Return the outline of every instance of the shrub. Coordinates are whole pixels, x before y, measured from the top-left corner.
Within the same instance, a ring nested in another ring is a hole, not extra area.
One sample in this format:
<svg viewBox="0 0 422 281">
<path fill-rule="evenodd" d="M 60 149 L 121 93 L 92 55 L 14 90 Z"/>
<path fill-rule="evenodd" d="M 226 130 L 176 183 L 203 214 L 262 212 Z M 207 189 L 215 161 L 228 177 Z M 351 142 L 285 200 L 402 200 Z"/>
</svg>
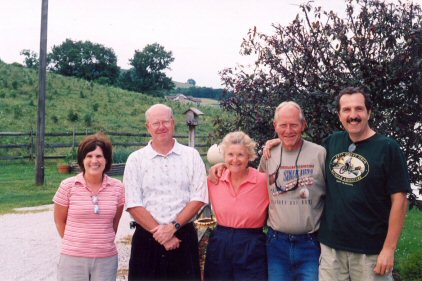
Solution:
<svg viewBox="0 0 422 281">
<path fill-rule="evenodd" d="M 74 112 L 71 108 L 71 110 L 69 110 L 68 115 L 68 117 L 67 115 L 69 121 L 74 122 L 78 121 L 79 120 L 79 116 L 78 113 Z"/>
<path fill-rule="evenodd" d="M 57 124 L 59 119 L 58 118 L 56 115 L 53 115 L 51 118 L 52 122 L 55 124 Z"/>
<path fill-rule="evenodd" d="M 91 113 L 86 113 L 84 116 L 84 122 L 87 127 L 91 127 L 93 122 L 93 114 Z"/>
<path fill-rule="evenodd" d="M 99 108 L 99 104 L 98 103 L 94 103 L 92 106 L 93 111 L 96 112 L 97 112 Z"/>
<path fill-rule="evenodd" d="M 121 149 L 117 151 L 114 151 L 113 156 L 113 163 L 125 163 L 128 157 L 133 151 L 126 149 Z"/>
<path fill-rule="evenodd" d="M 400 271 L 400 278 L 404 281 L 422 281 L 422 250 L 419 250 L 409 255 L 407 259 L 403 260 Z"/>
<path fill-rule="evenodd" d="M 13 110 L 14 114 L 14 119 L 18 119 L 22 117 L 22 113 L 23 113 L 22 107 L 17 105 L 18 106 L 15 106 Z"/>
</svg>

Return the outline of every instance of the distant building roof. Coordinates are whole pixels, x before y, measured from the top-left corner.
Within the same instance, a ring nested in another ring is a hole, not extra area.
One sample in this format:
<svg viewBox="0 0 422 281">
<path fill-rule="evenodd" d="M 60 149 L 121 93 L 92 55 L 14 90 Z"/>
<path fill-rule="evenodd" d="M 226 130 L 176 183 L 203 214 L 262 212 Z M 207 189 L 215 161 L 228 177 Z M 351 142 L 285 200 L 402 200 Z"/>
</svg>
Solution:
<svg viewBox="0 0 422 281">
<path fill-rule="evenodd" d="M 173 96 L 168 96 L 164 97 L 168 100 L 177 101 L 184 103 L 182 102 L 191 102 L 199 104 L 201 103 L 201 99 L 199 98 L 195 98 L 191 96 L 186 96 L 182 94 L 178 94 Z"/>
</svg>

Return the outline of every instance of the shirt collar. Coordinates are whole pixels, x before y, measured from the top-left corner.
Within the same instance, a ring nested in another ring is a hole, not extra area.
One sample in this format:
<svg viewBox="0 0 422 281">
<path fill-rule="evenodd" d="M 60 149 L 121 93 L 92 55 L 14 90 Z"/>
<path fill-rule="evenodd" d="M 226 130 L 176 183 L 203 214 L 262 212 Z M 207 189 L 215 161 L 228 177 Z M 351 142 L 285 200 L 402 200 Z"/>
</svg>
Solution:
<svg viewBox="0 0 422 281">
<path fill-rule="evenodd" d="M 147 158 L 151 160 L 152 159 L 158 156 L 170 156 L 168 155 L 175 153 L 173 154 L 181 155 L 182 153 L 182 146 L 180 143 L 179 144 L 175 138 L 173 138 L 174 142 L 175 140 L 173 148 L 171 149 L 167 155 L 164 155 L 155 151 L 152 146 L 151 144 L 152 140 L 149 141 L 147 146 L 145 147 L 146 151 L 146 154 Z"/>
<path fill-rule="evenodd" d="M 246 179 L 245 182 L 249 182 L 253 184 L 257 183 L 257 173 L 255 169 L 249 168 L 248 169 L 248 174 Z M 221 177 L 221 180 L 226 182 L 230 182 L 230 173 L 229 169 L 225 169 Z"/>
<path fill-rule="evenodd" d="M 75 176 L 75 185 L 87 187 L 86 182 L 83 176 L 83 173 L 81 172 Z M 103 181 L 102 184 L 102 188 L 103 186 L 105 187 L 110 185 L 109 176 L 105 174 L 104 175 Z"/>
</svg>

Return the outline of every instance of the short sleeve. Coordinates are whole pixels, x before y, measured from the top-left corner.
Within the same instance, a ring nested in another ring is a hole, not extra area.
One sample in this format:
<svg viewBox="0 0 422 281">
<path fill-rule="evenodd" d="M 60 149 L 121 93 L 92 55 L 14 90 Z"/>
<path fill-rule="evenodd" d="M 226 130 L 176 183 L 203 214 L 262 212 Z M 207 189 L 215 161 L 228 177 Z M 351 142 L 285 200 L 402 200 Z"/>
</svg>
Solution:
<svg viewBox="0 0 422 281">
<path fill-rule="evenodd" d="M 395 193 L 402 192 L 411 192 L 410 182 L 409 175 L 406 162 L 405 157 L 399 146 L 397 142 L 390 140 L 388 147 L 388 171 L 387 190 L 390 195 Z"/>
<path fill-rule="evenodd" d="M 199 153 L 197 150 L 193 150 L 193 158 L 192 173 L 192 177 L 191 175 L 192 181 L 190 187 L 190 201 L 200 201 L 206 204 L 209 202 L 208 197 L 207 178 L 206 174 L 205 165 L 201 158 Z"/>
<path fill-rule="evenodd" d="M 60 205 L 67 207 L 69 206 L 69 199 L 70 191 L 73 185 L 73 182 L 66 180 L 65 180 L 61 182 L 61 183 L 53 198 L 53 202 Z"/>
<path fill-rule="evenodd" d="M 130 208 L 139 206 L 143 206 L 143 200 L 142 187 L 141 172 L 140 161 L 138 161 L 143 155 L 137 155 L 141 152 L 137 151 L 129 156 L 127 161 L 125 167 L 123 178 L 123 182 L 125 194 L 125 198 L 126 204 L 125 208 L 126 210 Z"/>
</svg>

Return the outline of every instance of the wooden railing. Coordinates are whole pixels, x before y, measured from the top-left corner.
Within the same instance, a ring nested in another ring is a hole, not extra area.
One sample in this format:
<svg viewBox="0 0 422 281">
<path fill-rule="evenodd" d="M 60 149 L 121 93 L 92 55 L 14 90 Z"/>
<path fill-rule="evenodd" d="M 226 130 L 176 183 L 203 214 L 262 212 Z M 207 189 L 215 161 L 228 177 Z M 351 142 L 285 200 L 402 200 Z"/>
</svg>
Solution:
<svg viewBox="0 0 422 281">
<path fill-rule="evenodd" d="M 36 146 L 35 142 L 36 138 L 36 132 L 31 130 L 27 132 L 0 132 L 0 160 L 34 159 L 36 155 L 35 152 Z M 45 154 L 44 158 L 49 159 L 55 159 L 66 158 L 72 150 L 76 149 L 84 136 L 95 133 L 92 131 L 74 131 L 56 132 L 50 132 L 45 134 Z M 111 138 L 115 152 L 117 147 L 144 147 L 148 142 L 151 136 L 146 132 L 136 133 L 128 132 L 104 132 Z M 207 140 L 207 136 L 196 135 L 195 148 L 200 152 L 201 156 L 205 156 L 208 147 Z M 187 145 L 190 137 L 187 135 L 175 135 L 179 142 Z"/>
</svg>

